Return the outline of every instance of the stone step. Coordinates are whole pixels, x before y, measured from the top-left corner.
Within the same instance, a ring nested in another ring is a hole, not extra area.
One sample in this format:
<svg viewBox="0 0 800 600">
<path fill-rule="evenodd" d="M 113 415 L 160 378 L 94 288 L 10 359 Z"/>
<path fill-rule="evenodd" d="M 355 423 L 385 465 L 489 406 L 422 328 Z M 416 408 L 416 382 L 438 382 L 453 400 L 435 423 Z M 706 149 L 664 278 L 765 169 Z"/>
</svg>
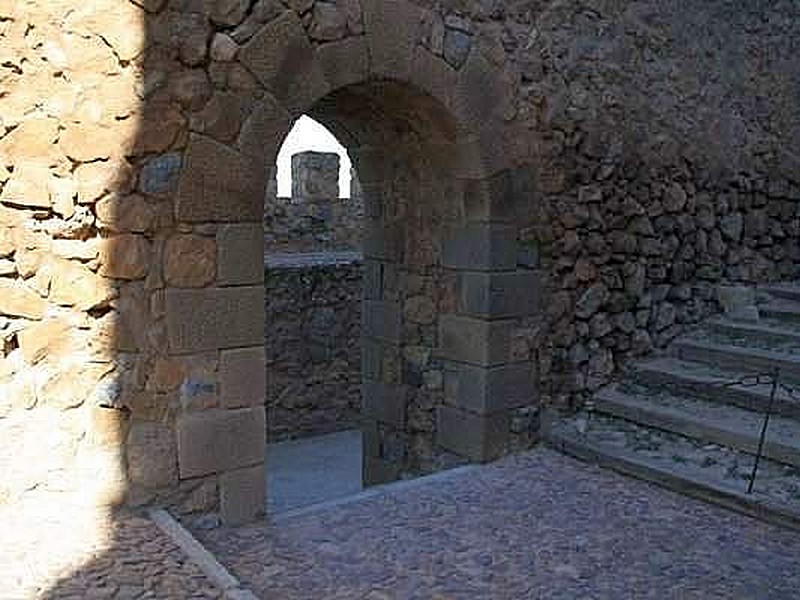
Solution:
<svg viewBox="0 0 800 600">
<path fill-rule="evenodd" d="M 671 357 L 661 357 L 633 364 L 629 369 L 627 374 L 632 381 L 642 385 L 660 388 L 666 387 L 680 394 L 686 394 L 722 404 L 728 404 L 752 411 L 763 413 L 767 408 L 771 391 L 771 385 L 767 383 L 754 383 L 731 385 L 726 384 L 741 379 L 742 373 L 711 367 L 702 363 L 685 361 Z M 800 389 L 798 389 L 798 399 L 793 399 L 784 388 L 778 387 L 773 405 L 773 414 L 800 420 Z"/>
<path fill-rule="evenodd" d="M 729 453 L 720 450 L 704 452 L 701 447 L 692 446 L 687 440 L 664 434 L 650 447 L 629 445 L 620 442 L 629 432 L 621 431 L 622 436 L 613 437 L 594 430 L 592 423 L 582 429 L 574 426 L 578 419 L 570 421 L 557 421 L 544 432 L 546 442 L 559 451 L 585 461 L 695 497 L 762 520 L 800 531 L 800 474 L 788 472 L 778 465 L 763 460 L 753 493 L 746 493 L 748 478 L 742 476 L 748 469 L 746 464 L 740 465 L 742 457 L 733 452 Z M 630 437 L 637 436 L 635 430 Z"/>
<path fill-rule="evenodd" d="M 706 322 L 707 327 L 713 331 L 729 336 L 736 336 L 745 340 L 752 339 L 778 345 L 791 345 L 800 350 L 800 329 L 785 326 L 775 323 L 737 321 L 725 318 L 712 318 Z"/>
<path fill-rule="evenodd" d="M 800 356 L 756 348 L 750 348 L 704 341 L 688 338 L 680 338 L 673 343 L 672 350 L 677 358 L 687 361 L 695 361 L 723 368 L 736 370 L 745 373 L 771 373 L 776 368 L 780 370 L 781 379 L 792 382 L 800 382 Z"/>
<path fill-rule="evenodd" d="M 674 433 L 704 442 L 722 445 L 750 454 L 756 454 L 765 415 L 731 406 L 724 406 L 690 398 L 662 393 L 648 396 L 631 390 L 621 391 L 617 385 L 611 385 L 599 391 L 592 400 L 597 411 L 646 426 Z M 773 416 L 770 420 L 762 455 L 774 461 L 800 467 L 800 422 L 783 417 Z"/>
<path fill-rule="evenodd" d="M 761 317 L 778 320 L 795 325 L 800 324 L 800 303 L 794 301 L 783 299 L 778 299 L 758 305 L 758 310 Z"/>
<path fill-rule="evenodd" d="M 800 285 L 791 282 L 789 283 L 778 283 L 759 286 L 759 291 L 768 293 L 771 297 L 800 302 Z"/>
</svg>

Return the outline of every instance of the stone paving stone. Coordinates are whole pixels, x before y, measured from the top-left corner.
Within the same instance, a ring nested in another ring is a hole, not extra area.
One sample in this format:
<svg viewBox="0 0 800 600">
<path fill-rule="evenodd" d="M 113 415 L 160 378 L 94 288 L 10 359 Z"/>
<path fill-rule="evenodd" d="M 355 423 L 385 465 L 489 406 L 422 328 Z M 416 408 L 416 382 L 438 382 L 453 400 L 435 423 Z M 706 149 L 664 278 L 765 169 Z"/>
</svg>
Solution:
<svg viewBox="0 0 800 600">
<path fill-rule="evenodd" d="M 272 599 L 486 599 L 521 598 L 552 599 L 732 599 L 795 599 L 800 588 L 800 538 L 797 534 L 595 467 L 587 466 L 543 448 L 447 479 L 425 483 L 264 525 L 196 532 L 217 558 L 260 597 Z"/>
<path fill-rule="evenodd" d="M 52 501 L 15 505 L 13 512 L 8 508 L 0 509 L 0 597 L 4 600 L 59 599 L 210 599 L 222 598 L 222 593 L 149 519 L 129 514 L 108 516 L 89 510 L 64 506 L 62 497 L 57 508 Z"/>
</svg>

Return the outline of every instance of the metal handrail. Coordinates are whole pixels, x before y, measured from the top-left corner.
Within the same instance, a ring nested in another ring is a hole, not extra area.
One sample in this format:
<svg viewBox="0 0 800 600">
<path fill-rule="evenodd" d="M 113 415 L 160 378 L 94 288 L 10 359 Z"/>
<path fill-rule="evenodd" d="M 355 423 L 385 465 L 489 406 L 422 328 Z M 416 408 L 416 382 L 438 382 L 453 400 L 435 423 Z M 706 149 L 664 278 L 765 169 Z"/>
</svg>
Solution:
<svg viewBox="0 0 800 600">
<path fill-rule="evenodd" d="M 746 493 L 752 494 L 757 476 L 760 463 L 763 456 L 767 433 L 778 390 L 784 391 L 792 400 L 800 402 L 800 391 L 782 382 L 780 369 L 776 367 L 768 372 L 749 374 L 735 380 L 712 382 L 705 384 L 711 387 L 725 388 L 738 387 L 753 387 L 761 385 L 770 385 L 770 394 L 761 426 L 758 444 L 752 471 L 748 483 Z M 647 386 L 653 388 L 661 388 L 668 393 L 675 393 L 665 385 L 653 385 L 652 383 Z"/>
</svg>

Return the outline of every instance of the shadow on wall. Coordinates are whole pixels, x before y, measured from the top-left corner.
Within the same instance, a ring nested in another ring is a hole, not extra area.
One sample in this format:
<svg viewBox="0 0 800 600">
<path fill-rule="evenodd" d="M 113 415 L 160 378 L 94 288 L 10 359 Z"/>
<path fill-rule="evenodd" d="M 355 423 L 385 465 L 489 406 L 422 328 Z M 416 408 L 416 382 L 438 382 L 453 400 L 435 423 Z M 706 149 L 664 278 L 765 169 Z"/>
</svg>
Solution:
<svg viewBox="0 0 800 600">
<path fill-rule="evenodd" d="M 375 481 L 395 478 L 404 470 L 432 470 L 451 459 L 436 453 L 435 434 L 443 405 L 443 364 L 434 360 L 439 313 L 455 313 L 453 282 L 460 263 L 477 261 L 491 270 L 494 248 L 477 248 L 478 255 L 453 257 L 446 273 L 440 253 L 443 230 L 464 220 L 457 178 L 479 178 L 484 171 L 479 129 L 498 111 L 508 111 L 509 96 L 483 58 L 458 79 L 466 54 L 451 63 L 416 43 L 422 10 L 410 4 L 370 2 L 332 15 L 315 10 L 304 16 L 271 2 L 102 1 L 88 4 L 27 0 L 0 9 L 0 34 L 11 41 L 11 95 L 3 98 L 2 153 L 4 157 L 0 249 L 16 263 L 0 279 L 6 339 L 1 373 L 14 398 L 2 418 L 4 473 L 12 473 L 14 484 L 3 492 L 3 500 L 27 526 L 38 521 L 41 540 L 68 536 L 80 518 L 98 526 L 86 529 L 80 550 L 54 543 L 52 561 L 16 579 L 17 588 L 44 597 L 144 586 L 170 597 L 194 588 L 180 568 L 159 569 L 175 550 L 127 508 L 165 503 L 182 515 L 216 510 L 231 524 L 263 514 L 265 421 L 263 230 L 264 176 L 293 120 L 305 111 L 327 125 L 352 150 L 370 209 L 372 271 L 381 274 L 368 294 L 374 366 L 369 387 L 370 470 Z M 125 580 L 129 554 L 145 561 L 141 581 Z M 451 406 L 445 416 L 452 431 L 463 410 Z M 479 440 L 487 415 L 470 413 Z M 482 234 L 506 244 L 487 223 Z M 484 458 L 485 448 L 454 448 Z M 22 560 L 32 565 L 36 544 L 32 543 Z M 415 82 L 413 86 L 387 81 L 386 76 Z M 470 93 L 480 80 L 483 95 Z"/>
<path fill-rule="evenodd" d="M 163 502 L 181 514 L 216 510 L 231 524 L 258 516 L 264 507 L 265 377 L 262 219 L 266 172 L 294 119 L 305 112 L 326 125 L 349 147 L 361 178 L 367 215 L 364 386 L 369 477 L 376 481 L 439 468 L 456 460 L 486 460 L 530 441 L 540 379 L 557 371 L 569 398 L 580 398 L 610 375 L 639 339 L 646 351 L 696 318 L 692 306 L 712 307 L 714 283 L 796 276 L 798 247 L 797 112 L 796 7 L 789 1 L 750 11 L 731 11 L 727 2 L 704 2 L 689 14 L 670 3 L 638 2 L 596 13 L 567 0 L 537 12 L 524 4 L 480 3 L 462 15 L 446 7 L 433 11 L 402 0 L 298 3 L 299 13 L 275 2 L 161 0 L 19 1 L 0 3 L 0 158 L 0 327 L 3 343 L 0 365 L 0 502 L 5 526 L 2 552 L 25 547 L 28 567 L 13 569 L 14 586 L 39 585 L 43 597 L 60 597 L 98 572 L 114 581 L 113 548 L 153 551 L 139 528 L 103 520 L 115 506 Z M 74 514 L 89 507 L 99 540 L 43 560 L 35 531 L 52 541 L 73 533 Z"/>
</svg>

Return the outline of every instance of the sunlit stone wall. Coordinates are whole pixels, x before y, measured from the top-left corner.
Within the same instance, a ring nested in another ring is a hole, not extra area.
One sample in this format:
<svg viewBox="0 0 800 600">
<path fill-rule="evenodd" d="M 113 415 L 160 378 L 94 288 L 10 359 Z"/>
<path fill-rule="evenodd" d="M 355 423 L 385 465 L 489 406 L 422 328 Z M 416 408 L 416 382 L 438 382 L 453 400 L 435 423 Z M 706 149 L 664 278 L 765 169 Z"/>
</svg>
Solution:
<svg viewBox="0 0 800 600">
<path fill-rule="evenodd" d="M 0 3 L 0 458 L 0 502 L 12 503 L 29 494 L 72 492 L 93 502 L 167 502 L 185 511 L 219 508 L 230 523 L 250 518 L 262 510 L 265 427 L 263 233 L 265 174 L 294 118 L 309 110 L 353 139 L 343 139 L 358 166 L 372 235 L 364 249 L 369 332 L 381 347 L 366 345 L 375 385 L 370 387 L 373 462 L 391 479 L 405 464 L 440 465 L 430 458 L 441 448 L 477 461 L 529 444 L 541 403 L 579 403 L 631 356 L 647 353 L 716 308 L 714 291 L 719 282 L 754 282 L 797 277 L 800 191 L 800 103 L 797 96 L 800 7 L 790 0 L 755 5 L 717 0 L 692 5 L 658 2 L 438 2 L 222 0 L 7 1 Z"/>
</svg>

